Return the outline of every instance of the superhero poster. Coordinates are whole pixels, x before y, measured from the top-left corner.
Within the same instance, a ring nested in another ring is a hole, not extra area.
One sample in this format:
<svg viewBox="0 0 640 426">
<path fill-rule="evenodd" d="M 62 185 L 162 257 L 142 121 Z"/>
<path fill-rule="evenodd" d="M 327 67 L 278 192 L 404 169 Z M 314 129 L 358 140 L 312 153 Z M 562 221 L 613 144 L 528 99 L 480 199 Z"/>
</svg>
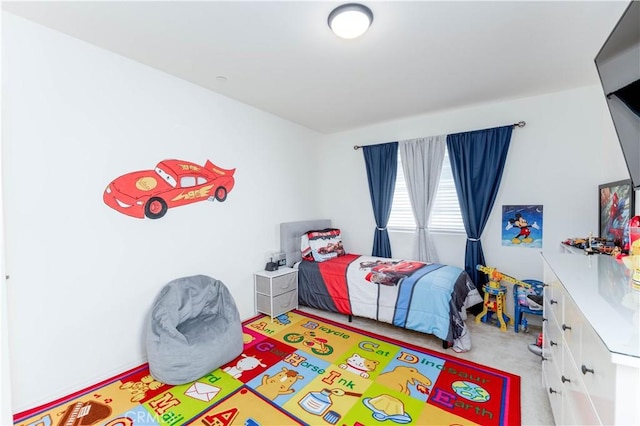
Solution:
<svg viewBox="0 0 640 426">
<path fill-rule="evenodd" d="M 617 246 L 623 248 L 629 243 L 628 223 L 634 212 L 634 192 L 632 188 L 630 180 L 624 180 L 615 182 L 599 185 L 599 203 L 600 207 L 599 212 L 600 237 L 603 238 Z"/>
<path fill-rule="evenodd" d="M 502 246 L 534 248 L 542 248 L 543 222 L 543 205 L 503 205 L 502 210 Z"/>
</svg>

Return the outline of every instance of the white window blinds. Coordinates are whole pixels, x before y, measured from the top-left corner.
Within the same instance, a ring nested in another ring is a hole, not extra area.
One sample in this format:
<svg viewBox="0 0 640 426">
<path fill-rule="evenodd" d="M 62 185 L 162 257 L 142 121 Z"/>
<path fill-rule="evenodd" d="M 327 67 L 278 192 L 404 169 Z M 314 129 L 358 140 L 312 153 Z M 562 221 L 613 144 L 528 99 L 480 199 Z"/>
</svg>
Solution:
<svg viewBox="0 0 640 426">
<path fill-rule="evenodd" d="M 449 159 L 448 151 L 445 151 L 445 156 L 443 162 L 443 167 L 429 223 L 430 230 L 444 232 L 465 233 Z M 388 228 L 400 230 L 415 230 L 416 226 L 412 211 L 401 162 L 400 156 L 398 156 L 398 166 L 394 196 Z"/>
</svg>

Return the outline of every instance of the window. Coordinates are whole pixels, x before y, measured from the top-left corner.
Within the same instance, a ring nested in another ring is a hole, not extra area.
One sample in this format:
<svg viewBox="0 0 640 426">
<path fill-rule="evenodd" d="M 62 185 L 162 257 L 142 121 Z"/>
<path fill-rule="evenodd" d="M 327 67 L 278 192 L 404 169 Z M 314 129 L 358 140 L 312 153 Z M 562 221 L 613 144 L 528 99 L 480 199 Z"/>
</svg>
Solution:
<svg viewBox="0 0 640 426">
<path fill-rule="evenodd" d="M 196 185 L 196 178 L 193 176 L 182 176 L 180 182 L 180 186 L 183 188 L 192 187 Z"/>
<path fill-rule="evenodd" d="M 440 180 L 429 223 L 430 230 L 434 231 L 451 232 L 465 232 L 452 173 L 447 149 L 445 153 Z M 412 211 L 401 162 L 400 156 L 398 156 L 398 166 L 394 196 L 390 218 L 388 225 L 389 229 L 406 230 L 415 230 L 416 226 Z"/>
<path fill-rule="evenodd" d="M 159 167 L 155 168 L 156 173 L 160 176 L 162 180 L 164 180 L 170 185 L 175 188 L 177 186 L 177 182 L 175 178 L 171 175 Z"/>
</svg>

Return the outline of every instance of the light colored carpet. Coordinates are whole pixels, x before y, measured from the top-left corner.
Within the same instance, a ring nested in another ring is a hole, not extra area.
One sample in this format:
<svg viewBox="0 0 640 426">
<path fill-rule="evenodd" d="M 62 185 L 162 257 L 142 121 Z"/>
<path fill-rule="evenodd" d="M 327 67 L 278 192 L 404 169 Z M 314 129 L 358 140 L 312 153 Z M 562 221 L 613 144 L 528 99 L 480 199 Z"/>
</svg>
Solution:
<svg viewBox="0 0 640 426">
<path fill-rule="evenodd" d="M 466 322 L 471 334 L 472 342 L 472 348 L 470 352 L 458 354 L 450 349 L 443 349 L 441 340 L 434 336 L 402 329 L 391 325 L 362 318 L 354 317 L 351 324 L 346 316 L 301 306 L 300 310 L 341 323 L 406 342 L 454 357 L 467 360 L 498 369 L 520 376 L 521 380 L 521 403 L 522 425 L 554 425 L 548 398 L 542 383 L 541 364 L 541 359 L 529 351 L 528 344 L 534 343 L 540 331 L 539 327 L 531 326 L 528 333 L 515 333 L 512 328 L 503 333 L 497 326 L 486 323 L 476 323 L 474 317 L 470 315 Z"/>
</svg>

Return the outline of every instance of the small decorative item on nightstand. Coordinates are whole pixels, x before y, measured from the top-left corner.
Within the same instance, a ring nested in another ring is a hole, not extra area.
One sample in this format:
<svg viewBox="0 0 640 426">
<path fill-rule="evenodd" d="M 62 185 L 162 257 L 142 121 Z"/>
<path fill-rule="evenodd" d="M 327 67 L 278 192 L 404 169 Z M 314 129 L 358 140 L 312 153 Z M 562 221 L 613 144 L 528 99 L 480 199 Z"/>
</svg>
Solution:
<svg viewBox="0 0 640 426">
<path fill-rule="evenodd" d="M 272 262 L 266 262 L 265 269 L 267 271 L 274 271 L 278 270 L 279 265 L 275 262 L 270 261 Z"/>
<path fill-rule="evenodd" d="M 272 321 L 276 317 L 293 309 L 298 309 L 298 294 L 297 290 L 298 278 L 298 270 L 288 267 L 284 267 L 273 271 L 259 271 L 254 273 L 255 306 L 257 311 L 271 316 Z"/>
</svg>

